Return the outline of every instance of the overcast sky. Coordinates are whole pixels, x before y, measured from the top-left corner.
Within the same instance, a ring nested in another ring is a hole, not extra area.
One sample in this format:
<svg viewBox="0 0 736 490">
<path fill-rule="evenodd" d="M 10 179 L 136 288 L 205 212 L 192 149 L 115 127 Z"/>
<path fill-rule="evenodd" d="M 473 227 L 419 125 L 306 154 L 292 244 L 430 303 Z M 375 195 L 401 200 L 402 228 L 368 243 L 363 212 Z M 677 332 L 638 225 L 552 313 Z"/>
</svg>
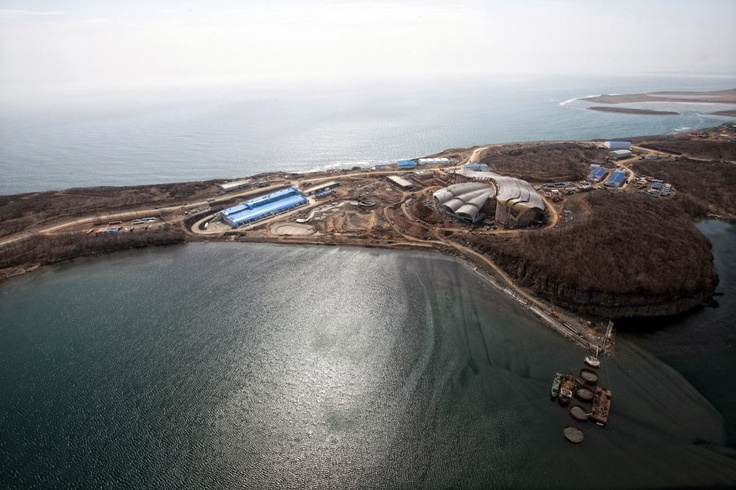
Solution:
<svg viewBox="0 0 736 490">
<path fill-rule="evenodd" d="M 22 92 L 63 89 L 85 90 L 182 84 L 309 80 L 328 83 L 359 79 L 509 73 L 581 74 L 702 73 L 736 74 L 736 0 L 647 0 L 625 1 L 523 0 L 365 2 L 296 0 L 277 1 L 178 1 L 92 0 L 22 1 L 0 0 L 0 95 L 6 97 Z"/>
</svg>

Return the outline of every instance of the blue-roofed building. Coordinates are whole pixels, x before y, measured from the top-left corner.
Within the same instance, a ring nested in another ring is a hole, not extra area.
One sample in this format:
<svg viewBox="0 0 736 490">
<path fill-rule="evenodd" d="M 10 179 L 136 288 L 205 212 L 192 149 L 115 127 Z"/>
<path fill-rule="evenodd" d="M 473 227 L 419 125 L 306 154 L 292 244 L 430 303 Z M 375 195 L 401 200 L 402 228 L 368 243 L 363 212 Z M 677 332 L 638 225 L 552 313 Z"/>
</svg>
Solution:
<svg viewBox="0 0 736 490">
<path fill-rule="evenodd" d="M 604 168 L 599 166 L 595 166 L 597 167 L 593 167 L 587 177 L 587 180 L 594 182 L 600 182 L 604 178 L 608 171 Z"/>
<path fill-rule="evenodd" d="M 292 187 L 285 189 L 263 196 L 246 201 L 239 205 L 223 210 L 221 214 L 223 221 L 236 228 L 244 224 L 249 223 L 272 216 L 301 205 L 308 203 L 308 199 L 300 193 L 296 187 Z"/>
<path fill-rule="evenodd" d="M 607 187 L 621 187 L 626 180 L 627 175 L 626 170 L 622 169 L 617 169 L 612 172 L 607 181 L 603 184 Z"/>
<path fill-rule="evenodd" d="M 417 167 L 417 165 L 416 161 L 412 160 L 398 160 L 397 163 L 398 168 L 402 169 L 413 168 Z"/>
</svg>

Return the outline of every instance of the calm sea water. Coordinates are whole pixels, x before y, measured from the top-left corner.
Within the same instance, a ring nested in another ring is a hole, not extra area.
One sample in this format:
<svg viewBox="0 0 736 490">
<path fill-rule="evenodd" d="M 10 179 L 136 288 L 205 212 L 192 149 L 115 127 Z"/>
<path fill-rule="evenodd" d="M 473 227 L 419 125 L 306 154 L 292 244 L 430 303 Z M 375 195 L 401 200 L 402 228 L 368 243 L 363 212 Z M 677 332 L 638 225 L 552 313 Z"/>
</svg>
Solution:
<svg viewBox="0 0 736 490">
<path fill-rule="evenodd" d="M 736 484 L 736 464 L 724 430 L 724 417 L 734 419 L 734 404 L 710 397 L 733 372 L 727 359 L 712 360 L 722 351 L 717 339 L 705 337 L 686 363 L 710 368 L 681 373 L 643 348 L 634 335 L 621 334 L 615 356 L 604 361 L 600 382 L 614 391 L 613 411 L 607 428 L 577 423 L 547 395 L 555 371 L 578 371 L 585 353 L 546 328 L 458 262 L 437 256 L 356 249 L 219 243 L 146 250 L 80 260 L 10 281 L 0 285 L 0 480 L 5 488 L 62 487 L 315 488 L 668 487 Z M 713 316 L 733 307 L 730 288 L 722 310 L 705 310 L 649 343 L 657 355 L 678 348 L 688 328 L 706 330 Z M 565 425 L 579 425 L 587 437 L 580 447 L 566 443 L 561 434 Z M 728 235 L 726 253 L 732 253 L 736 227 L 704 230 Z"/>
<path fill-rule="evenodd" d="M 0 194 L 87 186 L 143 184 L 239 177 L 273 170 L 298 171 L 366 165 L 430 154 L 444 149 L 502 142 L 610 138 L 652 134 L 665 134 L 720 124 L 725 118 L 704 114 L 727 107 L 710 104 L 656 104 L 658 109 L 682 111 L 682 116 L 647 116 L 599 113 L 585 110 L 585 105 L 570 99 L 594 94 L 643 92 L 658 90 L 716 90 L 736 87 L 736 78 L 653 77 L 617 78 L 561 78 L 517 77 L 446 82 L 425 81 L 333 88 L 301 86 L 267 90 L 244 87 L 226 87 L 66 97 L 50 102 L 0 107 Z"/>
</svg>

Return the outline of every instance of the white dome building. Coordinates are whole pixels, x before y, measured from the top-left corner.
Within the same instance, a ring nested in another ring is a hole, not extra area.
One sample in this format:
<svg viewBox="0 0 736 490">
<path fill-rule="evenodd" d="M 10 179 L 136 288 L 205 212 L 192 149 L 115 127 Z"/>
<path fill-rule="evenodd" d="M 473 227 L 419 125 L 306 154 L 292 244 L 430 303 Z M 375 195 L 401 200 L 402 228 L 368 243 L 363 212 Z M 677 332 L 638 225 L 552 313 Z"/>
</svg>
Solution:
<svg viewBox="0 0 736 490">
<path fill-rule="evenodd" d="M 476 171 L 465 168 L 457 172 L 458 180 L 465 180 L 465 182 L 454 184 L 435 192 L 433 196 L 439 210 L 461 219 L 475 223 L 493 215 L 497 224 L 512 228 L 527 226 L 543 216 L 545 207 L 542 198 L 528 182 L 518 179 L 499 175 L 492 172 Z"/>
</svg>

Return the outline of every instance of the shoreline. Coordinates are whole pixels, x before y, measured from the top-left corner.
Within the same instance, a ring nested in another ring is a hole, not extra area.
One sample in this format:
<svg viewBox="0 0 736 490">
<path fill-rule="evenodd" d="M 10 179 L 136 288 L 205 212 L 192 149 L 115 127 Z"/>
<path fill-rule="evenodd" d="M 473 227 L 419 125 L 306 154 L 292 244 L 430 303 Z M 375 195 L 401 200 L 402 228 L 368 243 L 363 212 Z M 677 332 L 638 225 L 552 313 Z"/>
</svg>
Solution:
<svg viewBox="0 0 736 490">
<path fill-rule="evenodd" d="M 601 103 L 608 106 L 591 106 L 584 108 L 591 111 L 637 115 L 683 115 L 675 111 L 632 108 L 626 107 L 610 107 L 620 104 L 635 103 L 662 102 L 681 103 L 736 104 L 736 88 L 718 91 L 670 91 L 624 94 L 606 94 L 577 98 L 572 100 Z M 707 115 L 730 117 L 736 117 L 736 108 L 703 113 Z"/>
<path fill-rule="evenodd" d="M 718 103 L 731 104 L 736 104 L 736 88 L 727 90 L 715 91 L 668 91 L 613 95 L 605 94 L 594 96 L 582 97 L 577 100 L 611 104 L 650 102 Z"/>
<path fill-rule="evenodd" d="M 599 151 L 600 141 L 547 143 L 538 142 L 502 144 L 443 151 L 434 156 L 457 156 L 457 164 L 432 166 L 428 182 L 416 179 L 418 190 L 401 191 L 388 185 L 385 180 L 388 175 L 414 176 L 414 170 L 360 170 L 304 173 L 300 174 L 270 173 L 252 177 L 266 185 L 235 192 L 220 191 L 217 186 L 221 181 L 194 182 L 159 186 L 144 186 L 118 189 L 122 197 L 132 193 L 139 197 L 142 188 L 151 189 L 150 201 L 127 210 L 103 205 L 104 214 L 91 209 L 60 218 L 52 213 L 35 226 L 0 237 L 0 249 L 31 254 L 25 262 L 1 268 L 0 281 L 25 274 L 43 265 L 67 262 L 77 257 L 102 255 L 113 251 L 142 247 L 193 242 L 222 241 L 257 242 L 292 245 L 353 246 L 391 250 L 399 249 L 437 253 L 459 259 L 464 265 L 482 276 L 495 288 L 505 293 L 529 310 L 549 327 L 586 349 L 600 346 L 600 331 L 586 329 L 585 325 L 600 323 L 602 318 L 593 313 L 574 312 L 526 287 L 521 288 L 507 270 L 502 270 L 490 256 L 473 247 L 464 237 L 515 237 L 529 232 L 522 229 L 478 230 L 461 223 L 427 221 L 417 214 L 419 203 L 430 199 L 432 191 L 452 182 L 454 170 L 463 164 L 503 152 L 536 151 L 540 148 L 570 147 L 573 151 Z M 210 225 L 216 213 L 241 201 L 293 185 L 305 188 L 332 180 L 341 182 L 335 194 L 325 201 L 311 200 L 306 209 L 319 217 L 306 226 L 304 234 L 290 233 L 293 218 L 299 216 L 302 208 L 237 229 L 219 228 L 216 222 L 205 232 L 199 226 L 206 222 Z M 131 232 L 100 236 L 95 227 L 130 221 L 144 216 L 155 216 L 155 228 L 131 227 Z M 72 242 L 72 247 L 60 255 L 35 256 L 26 248 L 46 243 L 53 249 L 60 238 Z M 548 218 L 544 227 L 551 230 L 565 225 L 564 218 L 558 225 L 557 218 L 564 208 L 564 200 L 561 206 L 545 202 Z M 48 203 L 48 195 L 68 200 L 75 196 L 74 190 L 52 193 L 37 193 L 39 202 Z M 96 192 L 107 197 L 110 188 L 89 188 L 76 190 L 87 199 Z M 374 200 L 380 204 L 370 210 L 360 209 L 356 203 L 361 200 Z M 643 316 L 665 316 L 680 313 L 669 309 L 667 313 L 648 313 Z M 638 147 L 639 154 L 656 154 L 651 150 Z M 655 312 L 662 306 L 652 303 L 650 311 Z M 80 243 L 88 248 L 75 249 Z M 191 196 L 182 199 L 179 194 Z"/>
<path fill-rule="evenodd" d="M 614 113 L 626 114 L 643 115 L 682 115 L 678 112 L 672 111 L 663 111 L 647 109 L 640 109 L 620 107 L 612 107 L 595 106 L 585 108 L 591 111 Z"/>
</svg>

